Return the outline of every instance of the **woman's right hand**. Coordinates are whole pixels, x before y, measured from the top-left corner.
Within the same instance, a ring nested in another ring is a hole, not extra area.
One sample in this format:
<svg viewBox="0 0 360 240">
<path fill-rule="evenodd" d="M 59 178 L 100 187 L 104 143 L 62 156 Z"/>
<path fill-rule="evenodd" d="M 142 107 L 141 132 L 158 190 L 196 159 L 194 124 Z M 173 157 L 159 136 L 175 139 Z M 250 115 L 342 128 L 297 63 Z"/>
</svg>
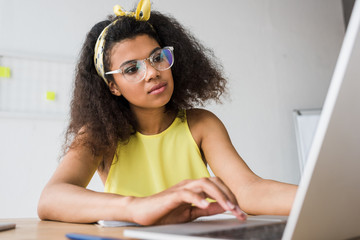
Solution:
<svg viewBox="0 0 360 240">
<path fill-rule="evenodd" d="M 176 223 L 188 222 L 202 216 L 207 216 L 224 212 L 225 211 L 230 211 L 240 220 L 246 220 L 246 215 L 239 207 L 234 195 L 219 177 L 212 177 L 210 178 L 204 178 L 193 180 L 185 180 L 177 184 L 170 188 L 152 196 L 140 198 L 134 198 L 131 200 L 130 209 L 132 217 L 132 221 L 142 225 L 152 225 Z M 207 202 L 207 197 L 216 201 L 217 202 Z"/>
</svg>

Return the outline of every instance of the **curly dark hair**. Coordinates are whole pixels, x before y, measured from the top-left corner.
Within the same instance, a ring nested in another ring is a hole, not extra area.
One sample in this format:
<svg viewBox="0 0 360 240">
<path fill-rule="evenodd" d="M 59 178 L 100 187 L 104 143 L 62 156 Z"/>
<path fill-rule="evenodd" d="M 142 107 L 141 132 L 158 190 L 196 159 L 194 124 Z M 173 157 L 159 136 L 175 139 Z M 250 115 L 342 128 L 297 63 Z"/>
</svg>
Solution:
<svg viewBox="0 0 360 240">
<path fill-rule="evenodd" d="M 220 101 L 220 97 L 226 90 L 226 80 L 223 76 L 221 66 L 217 62 L 212 51 L 206 48 L 172 17 L 152 10 L 150 19 L 146 22 L 138 21 L 131 17 L 124 17 L 109 28 L 105 39 L 104 54 L 104 69 L 108 72 L 110 65 L 110 53 L 113 46 L 119 41 L 145 34 L 156 40 L 161 47 L 168 46 L 174 46 L 175 62 L 171 69 L 174 82 L 174 92 L 166 106 L 166 110 L 175 111 L 192 108 L 197 105 L 203 105 L 208 100 Z M 64 148 L 64 152 L 79 145 L 89 147 L 95 156 L 111 154 L 110 150 L 115 148 L 119 141 L 126 142 L 135 131 L 136 123 L 127 101 L 123 96 L 116 96 L 111 93 L 108 86 L 97 73 L 93 62 L 94 48 L 98 37 L 103 29 L 117 18 L 109 16 L 107 20 L 97 23 L 88 33 L 82 48 L 76 71 L 73 96 L 71 104 L 71 116 L 69 125 L 66 132 Z M 112 75 L 106 75 L 109 82 L 114 81 Z"/>
</svg>

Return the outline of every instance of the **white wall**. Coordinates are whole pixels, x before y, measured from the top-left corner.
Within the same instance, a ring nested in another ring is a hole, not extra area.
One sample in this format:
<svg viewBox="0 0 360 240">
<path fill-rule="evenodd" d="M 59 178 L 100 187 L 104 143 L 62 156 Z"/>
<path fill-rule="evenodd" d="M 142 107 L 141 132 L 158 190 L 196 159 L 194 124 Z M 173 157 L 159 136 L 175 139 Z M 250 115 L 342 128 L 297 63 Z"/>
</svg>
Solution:
<svg viewBox="0 0 360 240">
<path fill-rule="evenodd" d="M 300 178 L 292 112 L 296 108 L 317 108 L 322 106 L 340 47 L 344 31 L 341 4 L 341 0 L 321 1 L 281 1 L 255 0 L 231 1 L 199 0 L 165 1 L 153 0 L 153 8 L 171 14 L 192 31 L 206 45 L 212 48 L 222 63 L 229 80 L 229 91 L 231 100 L 225 100 L 223 105 L 214 105 L 209 106 L 224 122 L 236 148 L 254 172 L 263 177 L 297 184 Z M 92 25 L 111 13 L 113 5 L 121 3 L 127 10 L 134 5 L 135 1 L 124 1 L 67 0 L 61 1 L 31 0 L 0 0 L 0 55 L 5 52 L 55 57 L 76 58 L 86 33 Z M 56 167 L 66 118 L 48 119 L 0 116 L 0 218 L 9 217 L 36 217 L 36 203 L 42 188 Z M 94 184 L 95 189 L 99 188 L 98 179 Z"/>
</svg>

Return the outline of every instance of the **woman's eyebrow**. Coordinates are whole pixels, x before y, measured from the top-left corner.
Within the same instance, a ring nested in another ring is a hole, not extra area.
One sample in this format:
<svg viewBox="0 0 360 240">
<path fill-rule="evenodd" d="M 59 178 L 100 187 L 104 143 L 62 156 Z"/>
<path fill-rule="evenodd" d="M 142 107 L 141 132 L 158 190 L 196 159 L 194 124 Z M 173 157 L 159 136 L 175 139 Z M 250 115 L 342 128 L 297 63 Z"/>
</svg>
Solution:
<svg viewBox="0 0 360 240">
<path fill-rule="evenodd" d="M 123 67 L 122 66 L 127 64 L 130 63 L 137 61 L 137 59 L 131 59 L 133 60 L 129 60 L 122 63 L 119 68 Z M 161 49 L 161 47 L 157 47 L 155 48 L 150 52 L 149 56 L 150 56 L 155 52 L 160 49 Z"/>
<path fill-rule="evenodd" d="M 155 48 L 150 52 L 149 57 L 156 51 L 160 49 L 161 49 L 161 47 L 157 47 Z"/>
</svg>

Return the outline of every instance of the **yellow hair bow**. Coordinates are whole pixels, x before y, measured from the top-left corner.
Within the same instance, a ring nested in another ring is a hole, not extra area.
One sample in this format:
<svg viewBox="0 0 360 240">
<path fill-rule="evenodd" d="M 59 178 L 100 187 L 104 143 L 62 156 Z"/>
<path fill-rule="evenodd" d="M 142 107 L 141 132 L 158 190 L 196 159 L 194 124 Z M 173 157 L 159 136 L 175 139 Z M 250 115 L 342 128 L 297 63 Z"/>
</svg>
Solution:
<svg viewBox="0 0 360 240">
<path fill-rule="evenodd" d="M 135 17 L 136 20 L 141 21 L 147 21 L 150 17 L 151 5 L 150 0 L 140 0 L 140 1 L 137 6 L 136 12 L 130 12 L 125 10 L 119 5 L 114 6 L 114 8 L 113 9 L 116 16 L 122 16 Z"/>
</svg>

